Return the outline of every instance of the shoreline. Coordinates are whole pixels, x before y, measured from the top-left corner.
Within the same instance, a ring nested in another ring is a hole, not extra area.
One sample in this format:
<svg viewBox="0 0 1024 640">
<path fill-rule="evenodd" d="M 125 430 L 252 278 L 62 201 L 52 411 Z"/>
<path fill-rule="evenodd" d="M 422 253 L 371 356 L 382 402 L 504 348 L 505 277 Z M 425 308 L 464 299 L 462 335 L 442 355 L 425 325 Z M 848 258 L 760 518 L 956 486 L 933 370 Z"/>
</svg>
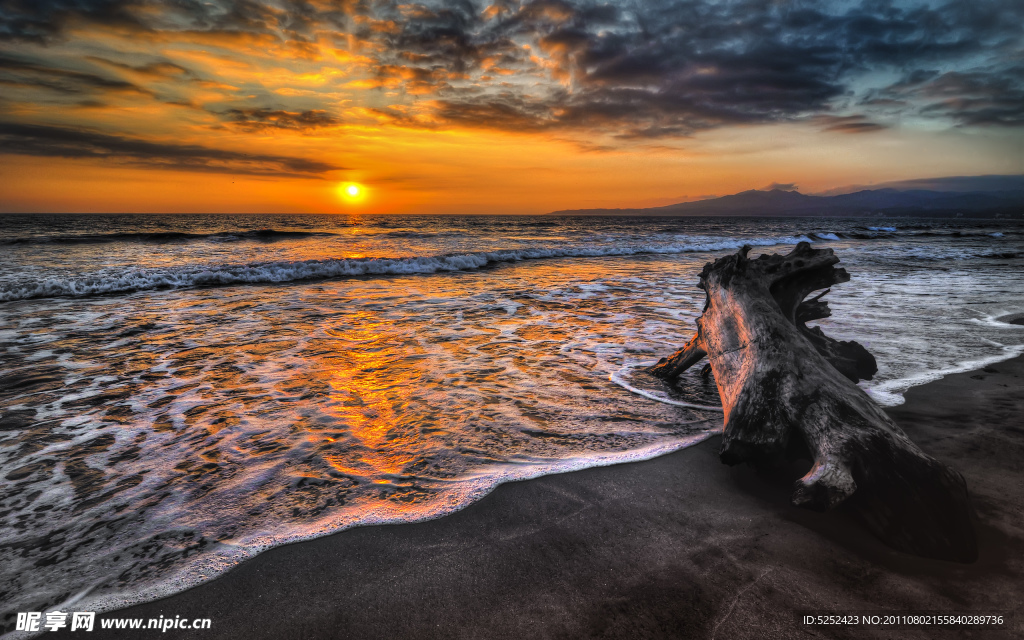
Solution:
<svg viewBox="0 0 1024 640">
<path fill-rule="evenodd" d="M 288 638 L 756 637 L 898 637 L 913 638 L 1012 637 L 1024 634 L 1024 489 L 1018 480 L 1024 467 L 1024 431 L 1014 424 L 1024 412 L 1024 356 L 953 375 L 907 390 L 905 404 L 885 409 L 922 449 L 964 473 L 978 515 L 979 561 L 968 565 L 918 558 L 894 551 L 871 536 L 842 508 L 821 515 L 789 506 L 789 478 L 762 478 L 746 467 L 726 467 L 717 458 L 718 437 L 651 460 L 588 469 L 504 484 L 471 506 L 440 519 L 418 523 L 361 527 L 269 550 L 209 582 L 160 600 L 102 614 L 97 618 L 211 618 L 211 629 L 162 633 L 167 638 Z M 1003 628 L 916 627 L 808 627 L 799 622 L 800 613 L 884 613 L 1008 613 Z M 143 632 L 97 630 L 83 637 L 139 637 Z"/>
</svg>

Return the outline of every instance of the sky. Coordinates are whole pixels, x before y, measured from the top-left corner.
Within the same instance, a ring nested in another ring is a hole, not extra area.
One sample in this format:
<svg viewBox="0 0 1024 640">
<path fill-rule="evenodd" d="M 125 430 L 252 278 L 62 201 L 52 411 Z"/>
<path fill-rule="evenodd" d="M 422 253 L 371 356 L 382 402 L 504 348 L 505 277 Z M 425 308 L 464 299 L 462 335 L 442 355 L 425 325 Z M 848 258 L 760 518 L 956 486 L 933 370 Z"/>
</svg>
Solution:
<svg viewBox="0 0 1024 640">
<path fill-rule="evenodd" d="M 949 176 L 1024 173 L 1024 7 L 1020 0 L 895 1 L 707 0 L 518 1 L 199 0 L 0 0 L 0 212 L 538 213 L 573 208 L 657 206 L 775 185 L 812 193 Z"/>
</svg>

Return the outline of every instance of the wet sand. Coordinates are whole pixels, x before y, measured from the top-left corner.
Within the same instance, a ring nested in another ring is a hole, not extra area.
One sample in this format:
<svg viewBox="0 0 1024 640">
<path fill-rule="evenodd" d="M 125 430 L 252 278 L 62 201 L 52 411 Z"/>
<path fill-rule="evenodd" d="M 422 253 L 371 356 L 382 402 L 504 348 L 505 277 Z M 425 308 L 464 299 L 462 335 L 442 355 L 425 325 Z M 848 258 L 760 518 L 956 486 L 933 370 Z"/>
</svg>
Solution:
<svg viewBox="0 0 1024 640">
<path fill-rule="evenodd" d="M 650 461 L 587 470 L 504 485 L 479 502 L 456 514 L 427 523 L 361 528 L 267 552 L 214 581 L 169 598 L 99 617 L 164 617 L 212 618 L 211 630 L 76 633 L 80 637 L 257 638 L 723 638 L 1024 638 L 1024 359 L 1020 358 L 974 372 L 954 375 L 909 391 L 906 404 L 889 412 L 924 450 L 963 472 L 978 513 L 980 559 L 971 566 L 923 559 L 895 552 L 876 540 L 847 512 L 812 513 L 790 506 L 788 478 L 763 478 L 745 467 L 730 468 L 717 461 L 718 439 Z M 1008 616 L 1003 628 L 955 627 L 906 628 L 805 626 L 799 621 L 802 613 L 1001 613 Z"/>
</svg>

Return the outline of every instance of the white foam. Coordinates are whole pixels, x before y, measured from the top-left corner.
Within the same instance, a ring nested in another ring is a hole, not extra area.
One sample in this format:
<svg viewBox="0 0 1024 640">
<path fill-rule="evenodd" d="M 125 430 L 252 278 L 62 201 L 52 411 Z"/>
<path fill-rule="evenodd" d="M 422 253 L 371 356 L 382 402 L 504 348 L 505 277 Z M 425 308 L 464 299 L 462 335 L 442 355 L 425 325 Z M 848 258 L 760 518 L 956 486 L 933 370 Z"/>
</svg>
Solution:
<svg viewBox="0 0 1024 640">
<path fill-rule="evenodd" d="M 632 367 L 626 366 L 614 372 L 609 375 L 609 380 L 615 384 L 633 393 L 661 403 L 682 407 L 708 411 L 712 411 L 724 413 L 723 407 L 717 407 L 684 402 L 671 399 L 664 395 L 653 392 L 649 392 L 632 386 L 622 379 L 621 373 Z"/>
<path fill-rule="evenodd" d="M 996 313 L 987 314 L 980 318 L 971 318 L 968 321 L 974 324 L 996 329 L 1002 329 L 1019 330 L 1024 329 L 1024 325 L 1012 323 L 1008 320 L 1023 316 L 1024 314 L 1018 313 L 1010 313 L 998 312 Z"/>
<path fill-rule="evenodd" d="M 730 239 L 722 238 L 696 238 L 689 243 L 664 245 L 602 246 L 589 245 L 569 246 L 553 246 L 451 255 L 392 258 L 369 258 L 335 259 L 229 265 L 199 265 L 173 268 L 139 269 L 125 273 L 66 278 L 51 277 L 41 281 L 6 283 L 0 291 L 0 302 L 40 298 L 70 296 L 74 297 L 164 289 L 174 289 L 221 285 L 250 284 L 266 284 L 356 276 L 425 274 L 477 269 L 490 264 L 565 257 L 595 257 L 652 254 L 672 254 L 734 250 L 746 245 L 769 246 L 798 243 L 800 238 L 788 236 L 771 238 Z"/>
<path fill-rule="evenodd" d="M 268 533 L 251 536 L 243 540 L 217 544 L 215 549 L 196 559 L 174 575 L 154 585 L 91 597 L 87 590 L 72 597 L 76 610 L 103 613 L 166 597 L 216 578 L 243 561 L 275 547 L 334 534 L 353 527 L 421 522 L 437 519 L 460 510 L 481 499 L 504 483 L 527 480 L 547 475 L 566 473 L 596 467 L 649 460 L 701 442 L 721 432 L 721 426 L 626 451 L 598 453 L 533 464 L 504 464 L 464 477 L 461 481 L 465 489 L 448 495 L 459 499 L 433 502 L 414 516 L 408 508 L 385 504 L 378 504 L 340 522 L 336 520 L 312 524 L 303 530 L 288 529 L 288 533 Z M 0 637 L 6 639 L 35 637 L 38 633 L 11 632 Z"/>
<path fill-rule="evenodd" d="M 922 372 L 908 377 L 887 381 L 875 386 L 865 387 L 865 391 L 879 404 L 883 406 L 898 406 L 905 403 L 904 393 L 911 388 L 929 383 L 949 375 L 977 370 L 986 366 L 1011 359 L 1024 354 L 1024 345 L 1003 346 L 1003 353 L 985 358 L 962 362 L 952 367 L 940 370 Z"/>
</svg>

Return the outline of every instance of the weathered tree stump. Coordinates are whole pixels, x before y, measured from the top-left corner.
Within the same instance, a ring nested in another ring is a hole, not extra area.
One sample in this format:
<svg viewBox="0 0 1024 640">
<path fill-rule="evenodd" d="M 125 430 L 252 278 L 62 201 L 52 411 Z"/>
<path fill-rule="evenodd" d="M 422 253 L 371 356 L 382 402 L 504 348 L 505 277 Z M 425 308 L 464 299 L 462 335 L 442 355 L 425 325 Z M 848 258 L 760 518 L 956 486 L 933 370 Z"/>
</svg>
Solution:
<svg viewBox="0 0 1024 640">
<path fill-rule="evenodd" d="M 871 531 L 892 547 L 921 556 L 964 562 L 976 560 L 977 548 L 966 484 L 960 474 L 922 452 L 869 396 L 854 383 L 860 379 L 869 379 L 877 370 L 874 358 L 859 343 L 834 341 L 817 328 L 807 328 L 804 323 L 831 315 L 823 294 L 806 300 L 807 294 L 850 280 L 846 270 L 833 267 L 839 260 L 830 249 L 814 249 L 802 242 L 789 255 L 762 255 L 754 260 L 746 258 L 749 247 L 704 266 L 698 286 L 708 294 L 703 314 L 697 321 L 697 332 L 681 350 L 650 368 L 651 373 L 669 380 L 707 356 L 724 407 L 725 425 L 720 458 L 729 465 L 745 462 L 764 467 L 803 457 L 814 462 L 809 472 L 796 482 L 793 504 L 815 510 L 828 510 L 847 500 Z"/>
</svg>

